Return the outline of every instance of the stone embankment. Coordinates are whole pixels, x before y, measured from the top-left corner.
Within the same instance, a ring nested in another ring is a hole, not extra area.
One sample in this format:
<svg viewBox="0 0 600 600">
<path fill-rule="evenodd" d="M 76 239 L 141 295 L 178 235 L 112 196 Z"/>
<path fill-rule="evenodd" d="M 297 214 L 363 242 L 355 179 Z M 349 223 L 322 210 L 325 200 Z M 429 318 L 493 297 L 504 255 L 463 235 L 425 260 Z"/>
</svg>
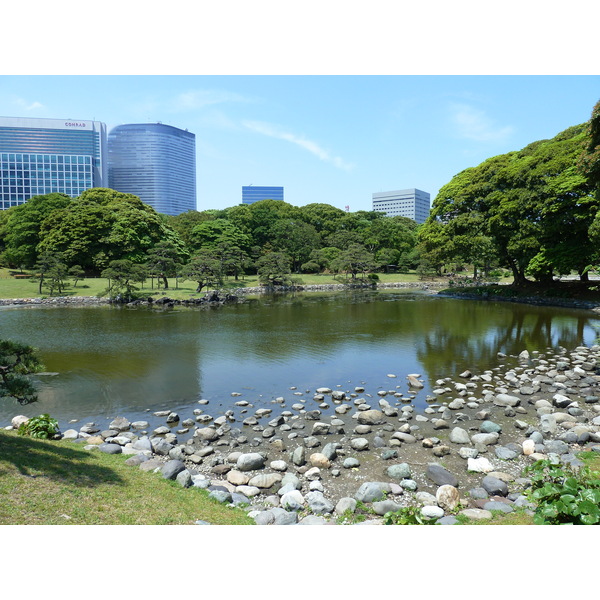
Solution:
<svg viewBox="0 0 600 600">
<path fill-rule="evenodd" d="M 294 392 L 290 407 L 282 396 L 273 401 L 279 410 L 255 407 L 239 393 L 232 392 L 231 408 L 219 416 L 205 413 L 209 400 L 199 400 L 199 408 L 186 418 L 167 410 L 157 414 L 165 424 L 150 431 L 149 422 L 115 418 L 105 430 L 93 423 L 60 434 L 92 451 L 130 454 L 126 464 L 177 481 L 184 489 L 193 486 L 207 489 L 212 497 L 224 503 L 245 507 L 258 524 L 329 524 L 357 522 L 358 512 L 367 513 L 367 524 L 380 524 L 385 513 L 416 505 L 422 514 L 442 524 L 455 524 L 459 513 L 472 520 L 489 520 L 495 511 L 532 510 L 524 493 L 530 483 L 522 469 L 541 458 L 575 466 L 581 465 L 575 454 L 582 450 L 600 451 L 600 346 L 544 353 L 523 351 L 519 356 L 498 355 L 498 366 L 479 374 L 466 371 L 455 377 L 437 380 L 423 412 L 415 409 L 414 402 L 422 384 L 419 374 L 406 374 L 402 386 L 393 386 L 398 376 L 389 373 L 390 389 L 369 390 L 367 384 L 347 389 L 318 388 L 315 392 Z M 408 384 L 410 392 L 406 395 L 398 390 Z"/>
</svg>

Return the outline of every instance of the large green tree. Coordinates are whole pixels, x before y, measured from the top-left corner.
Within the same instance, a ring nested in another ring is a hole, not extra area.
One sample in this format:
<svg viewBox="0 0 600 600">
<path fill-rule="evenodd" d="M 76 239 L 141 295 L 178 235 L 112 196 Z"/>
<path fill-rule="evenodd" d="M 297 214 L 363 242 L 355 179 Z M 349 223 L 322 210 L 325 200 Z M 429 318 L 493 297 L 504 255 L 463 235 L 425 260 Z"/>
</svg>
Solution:
<svg viewBox="0 0 600 600">
<path fill-rule="evenodd" d="M 37 401 L 37 392 L 27 375 L 44 370 L 43 366 L 34 349 L 30 346 L 9 340 L 0 340 L 0 398 L 6 398 L 11 397 L 15 399 L 21 404 L 27 404 Z"/>
<path fill-rule="evenodd" d="M 166 225 L 158 213 L 151 207 L 145 204 L 136 196 L 105 188 L 93 188 L 83 193 L 64 208 L 53 212 L 42 224 L 38 251 L 61 252 L 69 265 L 78 264 L 84 268 L 97 271 L 107 267 L 110 261 L 125 259 L 140 263 L 145 260 L 147 251 L 161 241 L 169 241 L 182 252 L 185 250 L 183 243 L 177 234 Z"/>
<path fill-rule="evenodd" d="M 593 247 L 587 232 L 598 210 L 598 203 L 585 176 L 578 171 L 576 166 L 586 141 L 586 125 L 579 125 L 568 129 L 551 139 L 532 143 L 521 150 L 491 158 L 460 173 L 441 189 L 434 201 L 430 217 L 419 233 L 420 246 L 426 259 L 428 251 L 436 255 L 435 244 L 440 244 L 443 251 L 438 253 L 438 259 L 475 261 L 477 256 L 485 256 L 486 260 L 497 259 L 501 265 L 511 269 L 516 283 L 525 283 L 528 272 L 538 279 L 550 278 L 553 272 L 567 273 L 574 269 L 583 275 Z"/>
</svg>

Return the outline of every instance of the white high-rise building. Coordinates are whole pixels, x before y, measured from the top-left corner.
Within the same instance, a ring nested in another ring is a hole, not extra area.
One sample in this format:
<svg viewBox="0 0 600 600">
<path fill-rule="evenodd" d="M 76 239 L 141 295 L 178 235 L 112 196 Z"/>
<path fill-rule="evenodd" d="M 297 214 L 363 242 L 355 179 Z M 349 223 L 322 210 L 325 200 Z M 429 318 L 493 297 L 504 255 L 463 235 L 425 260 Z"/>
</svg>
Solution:
<svg viewBox="0 0 600 600">
<path fill-rule="evenodd" d="M 372 211 L 384 212 L 387 216 L 401 216 L 409 218 L 420 224 L 424 223 L 429 215 L 430 209 L 430 194 L 418 189 L 413 188 L 409 189 L 392 191 L 375 193 L 372 196 Z"/>
</svg>

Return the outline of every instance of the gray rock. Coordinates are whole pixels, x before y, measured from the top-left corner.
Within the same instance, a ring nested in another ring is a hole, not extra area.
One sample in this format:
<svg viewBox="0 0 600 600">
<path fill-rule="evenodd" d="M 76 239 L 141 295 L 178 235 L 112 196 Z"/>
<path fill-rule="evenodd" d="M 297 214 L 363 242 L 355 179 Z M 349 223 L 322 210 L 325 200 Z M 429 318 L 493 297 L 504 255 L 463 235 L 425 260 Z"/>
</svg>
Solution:
<svg viewBox="0 0 600 600">
<path fill-rule="evenodd" d="M 298 446 L 292 453 L 290 458 L 292 463 L 297 466 L 302 466 L 306 464 L 306 450 L 304 446 Z"/>
<path fill-rule="evenodd" d="M 230 503 L 232 500 L 232 496 L 231 492 L 218 489 L 217 490 L 213 490 L 209 492 L 209 497 L 214 499 L 222 503 Z"/>
<path fill-rule="evenodd" d="M 506 447 L 498 446 L 494 450 L 497 457 L 502 460 L 513 460 L 517 458 L 517 453 L 514 451 Z"/>
<path fill-rule="evenodd" d="M 190 472 L 186 469 L 177 474 L 176 478 L 176 482 L 180 485 L 185 488 L 191 487 L 193 485 L 192 480 L 192 476 Z"/>
<path fill-rule="evenodd" d="M 179 460 L 169 460 L 161 469 L 161 473 L 164 479 L 175 479 L 179 473 L 185 470 L 185 466 L 183 462 Z"/>
<path fill-rule="evenodd" d="M 503 481 L 493 476 L 489 475 L 484 477 L 481 484 L 483 488 L 487 491 L 490 496 L 508 496 L 508 488 L 507 484 Z"/>
<path fill-rule="evenodd" d="M 439 486 L 444 485 L 450 485 L 454 487 L 459 487 L 458 479 L 446 469 L 437 463 L 429 463 L 426 473 L 427 478 L 435 483 Z"/>
<path fill-rule="evenodd" d="M 122 453 L 122 448 L 121 446 L 117 444 L 108 443 L 104 443 L 99 445 L 98 444 L 98 448 L 101 452 L 109 454 L 117 454 Z"/>
<path fill-rule="evenodd" d="M 357 501 L 353 498 L 345 497 L 340 499 L 336 505 L 334 510 L 336 514 L 340 515 L 346 512 L 354 513 L 357 505 Z"/>
<path fill-rule="evenodd" d="M 355 495 L 355 499 L 361 502 L 369 503 L 377 500 L 381 500 L 385 498 L 386 494 L 391 491 L 390 484 L 383 482 L 364 482 Z"/>
<path fill-rule="evenodd" d="M 450 442 L 458 444 L 470 444 L 471 440 L 468 433 L 465 429 L 458 427 L 454 427 L 450 432 L 449 436 Z"/>
<path fill-rule="evenodd" d="M 494 402 L 498 406 L 504 406 L 504 407 L 508 406 L 512 407 L 520 405 L 520 400 L 518 397 L 506 394 L 496 394 Z"/>
<path fill-rule="evenodd" d="M 372 502 L 372 508 L 376 514 L 382 516 L 389 512 L 395 512 L 401 509 L 401 505 L 391 500 L 385 499 L 387 500 Z"/>
<path fill-rule="evenodd" d="M 565 454 L 569 452 L 569 445 L 563 441 L 559 440 L 550 440 L 545 442 L 545 449 L 547 453 Z"/>
<path fill-rule="evenodd" d="M 438 506 L 426 505 L 421 508 L 421 513 L 425 518 L 430 519 L 438 519 L 444 517 L 444 510 Z"/>
<path fill-rule="evenodd" d="M 481 433 L 499 433 L 502 431 L 502 427 L 498 424 L 488 420 L 481 422 L 480 429 Z"/>
<path fill-rule="evenodd" d="M 344 460 L 343 465 L 344 468 L 348 469 L 352 468 L 356 468 L 360 466 L 360 461 L 357 459 L 353 457 L 349 457 Z"/>
<path fill-rule="evenodd" d="M 264 468 L 265 460 L 264 456 L 258 453 L 254 452 L 255 453 L 248 453 L 240 455 L 237 461 L 236 466 L 237 469 L 242 472 L 260 469 Z"/>
<path fill-rule="evenodd" d="M 353 449 L 359 451 L 364 451 L 368 449 L 369 447 L 369 440 L 365 438 L 355 438 L 351 440 L 350 444 Z"/>
<path fill-rule="evenodd" d="M 401 463 L 392 465 L 386 469 L 386 473 L 390 478 L 398 480 L 407 479 L 411 478 L 412 475 L 410 465 L 407 463 Z"/>
<path fill-rule="evenodd" d="M 301 510 L 304 506 L 306 502 L 304 497 L 299 490 L 294 489 L 289 491 L 282 496 L 280 502 L 281 506 L 285 509 L 294 511 Z"/>
<path fill-rule="evenodd" d="M 298 516 L 297 512 L 291 511 L 285 511 L 276 512 L 275 516 L 274 525 L 293 525 L 298 523 Z"/>
<path fill-rule="evenodd" d="M 322 492 L 318 491 L 312 491 L 307 494 L 305 498 L 312 512 L 316 514 L 327 514 L 333 512 L 335 506 L 327 499 L 326 499 Z"/>
<path fill-rule="evenodd" d="M 153 451 L 152 444 L 148 436 L 144 436 L 132 442 L 132 447 L 137 450 L 144 451 Z"/>
<path fill-rule="evenodd" d="M 372 410 L 359 411 L 357 419 L 360 424 L 367 424 L 371 425 L 383 423 L 385 420 L 383 412 L 375 409 L 370 409 Z"/>
<path fill-rule="evenodd" d="M 483 509 L 490 511 L 500 511 L 506 513 L 514 512 L 514 508 L 510 505 L 504 502 L 498 501 L 489 501 L 484 504 Z"/>
<path fill-rule="evenodd" d="M 130 429 L 131 424 L 129 420 L 123 417 L 117 417 L 109 424 L 109 428 L 119 431 L 126 431 Z"/>
</svg>

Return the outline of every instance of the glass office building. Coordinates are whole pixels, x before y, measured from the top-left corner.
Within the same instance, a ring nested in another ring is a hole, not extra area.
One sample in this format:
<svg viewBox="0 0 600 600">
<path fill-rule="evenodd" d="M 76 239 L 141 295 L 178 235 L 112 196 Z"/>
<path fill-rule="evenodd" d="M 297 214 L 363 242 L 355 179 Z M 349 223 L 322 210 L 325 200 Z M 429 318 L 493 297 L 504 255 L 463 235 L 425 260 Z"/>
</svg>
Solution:
<svg viewBox="0 0 600 600">
<path fill-rule="evenodd" d="M 284 200 L 284 188 L 275 186 L 250 186 L 242 186 L 242 204 L 251 204 L 258 201 L 267 199 L 278 200 Z"/>
<path fill-rule="evenodd" d="M 421 190 L 412 188 L 412 189 L 375 193 L 372 196 L 372 211 L 384 212 L 388 216 L 401 216 L 409 218 L 420 224 L 424 223 L 429 215 L 430 209 L 430 194 Z"/>
<path fill-rule="evenodd" d="M 187 131 L 159 123 L 153 124 L 126 124 L 117 126 L 110 131 L 108 137 L 108 175 L 109 187 L 121 192 L 134 194 L 161 214 L 176 215 L 191 210 L 196 210 L 196 192 L 195 135 Z"/>
<path fill-rule="evenodd" d="M 23 203 L 33 196 L 57 192 L 73 197 L 92 187 L 106 186 L 106 167 L 104 159 L 107 138 L 105 124 L 97 121 L 88 121 L 10 117 L 0 117 L 0 209 L 6 209 Z"/>
</svg>

